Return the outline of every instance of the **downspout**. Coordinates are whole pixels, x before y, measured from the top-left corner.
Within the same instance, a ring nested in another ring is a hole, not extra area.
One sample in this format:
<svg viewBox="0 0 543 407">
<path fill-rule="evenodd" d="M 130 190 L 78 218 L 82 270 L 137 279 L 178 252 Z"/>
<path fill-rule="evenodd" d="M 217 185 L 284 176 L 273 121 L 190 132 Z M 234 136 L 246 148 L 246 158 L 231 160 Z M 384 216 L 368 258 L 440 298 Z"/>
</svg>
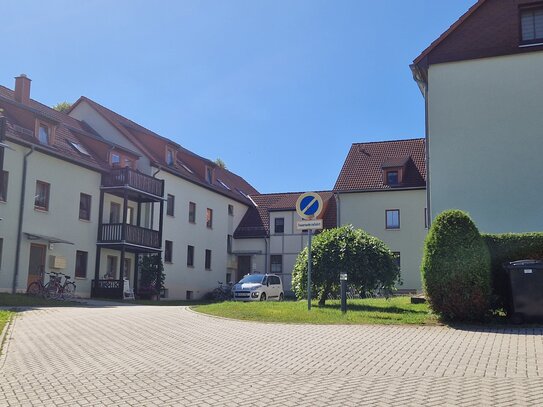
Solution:
<svg viewBox="0 0 543 407">
<path fill-rule="evenodd" d="M 31 150 L 24 156 L 23 164 L 22 183 L 21 187 L 20 206 L 19 204 L 20 209 L 18 221 L 18 228 L 16 249 L 15 264 L 12 286 L 12 294 L 16 294 L 17 284 L 17 280 L 19 272 L 20 255 L 20 251 L 22 240 L 22 229 L 24 217 L 24 210 L 26 186 L 27 164 L 28 158 L 34 151 L 34 146 L 31 146 Z"/>
<path fill-rule="evenodd" d="M 336 203 L 336 225 L 337 227 L 341 227 L 341 218 L 340 201 L 340 197 L 339 192 L 335 192 L 334 195 L 334 196 Z"/>
<path fill-rule="evenodd" d="M 150 229 L 153 229 L 154 223 L 154 202 L 151 206 L 150 227 Z M 156 179 L 156 175 L 162 170 L 161 166 L 158 166 L 158 168 L 156 172 L 151 176 Z"/>
</svg>

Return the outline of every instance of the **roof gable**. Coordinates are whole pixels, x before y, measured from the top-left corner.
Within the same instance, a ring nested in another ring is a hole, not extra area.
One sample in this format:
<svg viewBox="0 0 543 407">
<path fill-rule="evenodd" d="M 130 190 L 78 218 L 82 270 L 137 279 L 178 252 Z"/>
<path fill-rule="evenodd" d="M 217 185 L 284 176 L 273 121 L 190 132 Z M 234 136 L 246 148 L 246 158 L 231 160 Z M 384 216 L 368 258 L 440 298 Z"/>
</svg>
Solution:
<svg viewBox="0 0 543 407">
<path fill-rule="evenodd" d="M 426 183 L 425 148 L 424 138 L 416 139 L 363 143 L 354 143 L 351 147 L 335 185 L 334 190 L 341 192 L 368 191 L 374 191 L 407 188 L 424 188 Z M 394 188 L 384 183 L 384 170 L 396 167 L 404 167 L 405 171 L 401 186 Z"/>
</svg>

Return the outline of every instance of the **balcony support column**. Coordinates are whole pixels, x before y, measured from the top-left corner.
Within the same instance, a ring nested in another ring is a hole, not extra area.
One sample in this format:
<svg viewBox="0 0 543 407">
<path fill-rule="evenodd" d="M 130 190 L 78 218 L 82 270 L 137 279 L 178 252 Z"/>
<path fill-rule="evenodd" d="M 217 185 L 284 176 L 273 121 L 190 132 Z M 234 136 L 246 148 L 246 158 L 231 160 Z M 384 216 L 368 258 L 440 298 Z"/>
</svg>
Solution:
<svg viewBox="0 0 543 407">
<path fill-rule="evenodd" d="M 104 207 L 104 191 L 100 190 L 99 206 L 98 225 L 97 240 L 99 243 L 102 239 L 101 233 L 102 234 L 103 215 Z M 96 254 L 95 267 L 95 285 L 97 285 L 100 277 L 100 269 L 101 251 L 101 247 L 97 246 Z"/>
</svg>

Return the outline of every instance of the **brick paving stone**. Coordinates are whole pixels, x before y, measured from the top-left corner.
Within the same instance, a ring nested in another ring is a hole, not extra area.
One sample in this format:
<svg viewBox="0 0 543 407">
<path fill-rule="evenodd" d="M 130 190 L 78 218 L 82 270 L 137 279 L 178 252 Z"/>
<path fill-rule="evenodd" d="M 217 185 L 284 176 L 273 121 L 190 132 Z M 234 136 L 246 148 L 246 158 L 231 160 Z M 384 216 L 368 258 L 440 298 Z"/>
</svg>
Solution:
<svg viewBox="0 0 543 407">
<path fill-rule="evenodd" d="M 0 406 L 75 406 L 253 406 L 273 404 L 283 406 L 354 406 L 365 405 L 388 406 L 428 406 L 459 405 L 472 406 L 543 405 L 543 357 L 543 328 L 463 328 L 408 326 L 328 326 L 254 323 L 215 318 L 195 313 L 183 307 L 109 306 L 99 307 L 47 308 L 21 312 L 9 331 L 0 360 Z"/>
</svg>

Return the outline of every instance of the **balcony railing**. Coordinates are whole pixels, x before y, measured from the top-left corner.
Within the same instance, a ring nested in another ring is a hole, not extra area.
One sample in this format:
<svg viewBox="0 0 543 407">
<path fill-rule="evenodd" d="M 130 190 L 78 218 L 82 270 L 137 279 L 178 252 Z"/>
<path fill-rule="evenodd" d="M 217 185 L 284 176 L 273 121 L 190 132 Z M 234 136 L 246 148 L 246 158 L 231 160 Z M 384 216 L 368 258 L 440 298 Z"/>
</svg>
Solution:
<svg viewBox="0 0 543 407">
<path fill-rule="evenodd" d="M 157 179 L 150 176 L 133 170 L 126 166 L 125 168 L 113 169 L 109 173 L 102 176 L 102 187 L 121 187 L 128 186 L 140 191 L 157 196 L 163 197 L 164 191 L 164 181 Z"/>
<path fill-rule="evenodd" d="M 91 291 L 91 297 L 96 298 L 121 299 L 123 298 L 123 285 L 124 281 L 120 280 L 92 280 Z"/>
<path fill-rule="evenodd" d="M 115 223 L 113 224 L 102 224 L 100 228 L 99 239 L 99 243 L 125 243 L 157 249 L 161 249 L 160 235 L 159 231 L 157 231 L 136 226 L 129 224 Z"/>
</svg>

